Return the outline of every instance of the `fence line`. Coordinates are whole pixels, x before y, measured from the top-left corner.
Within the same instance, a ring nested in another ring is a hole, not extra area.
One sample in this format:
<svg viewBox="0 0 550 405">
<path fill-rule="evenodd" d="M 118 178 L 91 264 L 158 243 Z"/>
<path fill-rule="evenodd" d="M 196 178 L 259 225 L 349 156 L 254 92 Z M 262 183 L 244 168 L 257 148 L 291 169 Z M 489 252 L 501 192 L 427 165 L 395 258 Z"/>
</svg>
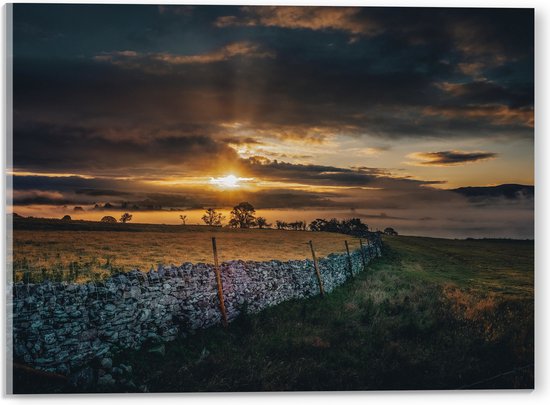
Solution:
<svg viewBox="0 0 550 405">
<path fill-rule="evenodd" d="M 48 279 L 41 283 L 31 283 L 30 277 L 24 277 L 19 281 L 12 283 L 13 298 L 11 302 L 14 338 L 14 359 L 44 370 L 66 374 L 70 370 L 107 353 L 113 347 L 138 349 L 146 340 L 166 341 L 175 339 L 178 334 L 234 320 L 245 308 L 252 313 L 288 300 L 328 293 L 362 269 L 361 263 L 365 253 L 376 256 L 381 253 L 379 246 L 370 245 L 361 251 L 329 255 L 318 260 L 312 241 L 310 245 L 313 259 L 258 262 L 240 260 L 220 263 L 216 260 L 217 246 L 213 240 L 214 266 L 203 263 L 184 263 L 180 266 L 162 266 L 145 274 L 138 270 L 115 274 L 104 280 L 91 280 L 83 284 Z M 349 258 L 352 266 L 349 272 Z M 73 270 L 66 269 L 67 275 Z"/>
</svg>

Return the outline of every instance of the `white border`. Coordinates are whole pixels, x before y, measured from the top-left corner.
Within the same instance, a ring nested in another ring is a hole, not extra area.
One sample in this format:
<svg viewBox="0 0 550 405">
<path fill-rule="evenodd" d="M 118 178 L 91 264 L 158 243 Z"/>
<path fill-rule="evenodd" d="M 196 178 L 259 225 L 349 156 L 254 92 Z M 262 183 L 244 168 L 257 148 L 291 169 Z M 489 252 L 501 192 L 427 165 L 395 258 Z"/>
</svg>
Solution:
<svg viewBox="0 0 550 405">
<path fill-rule="evenodd" d="M 84 2 L 76 1 L 71 3 L 136 4 L 171 4 L 252 5 L 313 5 L 435 7 L 499 7 L 536 8 L 535 18 L 536 24 L 536 65 L 535 69 L 536 105 L 535 177 L 536 191 L 535 207 L 536 213 L 535 236 L 536 260 L 536 388 L 534 392 L 518 391 L 491 391 L 449 392 L 445 391 L 403 392 L 291 393 L 229 394 L 157 394 L 121 395 L 82 395 L 7 397 L 4 386 L 3 399 L 28 403 L 52 403 L 81 401 L 86 402 L 101 400 L 107 403 L 130 401 L 134 404 L 146 403 L 157 398 L 169 403 L 200 402 L 214 403 L 220 401 L 242 405 L 255 404 L 260 400 L 263 405 L 312 400 L 318 405 L 331 404 L 344 399 L 348 405 L 368 402 L 403 403 L 407 405 L 450 404 L 498 402 L 499 405 L 514 404 L 519 402 L 532 403 L 550 403 L 548 366 L 549 362 L 548 342 L 549 338 L 547 318 L 549 278 L 547 274 L 550 269 L 548 257 L 547 236 L 550 223 L 546 208 L 548 204 L 548 166 L 545 161 L 550 152 L 547 138 L 550 133 L 545 113 L 548 107 L 549 81 L 542 74 L 550 71 L 548 62 L 549 24 L 549 3 L 543 0 L 520 1 L 516 0 L 408 0 L 382 0 L 372 1 L 358 0 L 258 1 L 207 1 L 203 0 L 189 1 L 104 1 Z M 5 19 L 2 18 L 1 39 L 2 51 L 5 51 L 6 35 Z M 0 88 L 3 95 L 7 92 L 4 59 L 2 64 L 3 78 Z M 3 212 L 0 220 L 2 232 L 6 229 L 5 202 L 3 198 Z M 0 114 L 2 134 L 6 134 L 6 113 Z M 0 263 L 5 263 L 5 248 L 0 253 Z M 6 151 L 1 152 L 2 165 L 6 165 Z M 2 333 L 0 342 L 5 349 L 5 334 Z M 6 179 L 3 175 L 0 182 L 5 191 Z M 6 15 L 6 3 L 2 2 L 3 8 L 2 17 Z M 4 367 L 0 367 L 0 378 L 4 379 Z M 68 3 L 68 1 L 50 1 L 47 3 Z M 2 323 L 4 327 L 4 310 L 1 310 Z M 38 3 L 31 0 L 20 3 Z M 3 232 L 3 244 L 7 240 Z M 4 148 L 6 138 L 1 142 Z M 5 269 L 2 265 L 4 279 Z"/>
</svg>

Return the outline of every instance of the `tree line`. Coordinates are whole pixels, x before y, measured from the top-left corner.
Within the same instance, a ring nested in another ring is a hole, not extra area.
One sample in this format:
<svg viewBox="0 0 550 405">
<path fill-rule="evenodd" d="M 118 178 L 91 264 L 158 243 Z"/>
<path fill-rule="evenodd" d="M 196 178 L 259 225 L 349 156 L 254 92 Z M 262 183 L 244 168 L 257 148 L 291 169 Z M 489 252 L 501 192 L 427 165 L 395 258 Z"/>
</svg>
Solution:
<svg viewBox="0 0 550 405">
<path fill-rule="evenodd" d="M 340 220 L 335 218 L 329 219 L 318 218 L 308 224 L 306 221 L 300 221 L 288 222 L 280 220 L 276 220 L 274 225 L 276 229 L 283 230 L 292 230 L 334 232 L 354 235 L 355 234 L 359 235 L 369 231 L 368 225 L 362 222 L 360 218 L 355 218 Z M 228 226 L 235 228 L 251 228 L 256 227 L 261 229 L 274 227 L 264 217 L 256 216 L 255 208 L 248 202 L 242 202 L 231 209 Z M 202 218 L 205 224 L 212 226 L 222 226 L 226 217 L 214 208 L 208 208 Z M 180 217 L 185 225 L 186 222 Z"/>
<path fill-rule="evenodd" d="M 279 230 L 288 230 L 322 232 L 330 232 L 361 236 L 369 231 L 368 225 L 362 222 L 360 218 L 354 218 L 339 220 L 335 218 L 330 219 L 318 218 L 308 223 L 305 221 L 300 221 L 288 222 L 280 220 L 275 221 L 274 227 Z M 254 206 L 248 202 L 242 202 L 231 209 L 229 221 L 226 226 L 234 228 L 272 228 L 273 224 L 269 223 L 265 217 L 257 216 Z M 207 208 L 202 218 L 203 222 L 207 225 L 212 226 L 223 226 L 223 223 L 226 219 L 225 215 L 213 208 Z M 124 213 L 120 218 L 120 222 L 126 223 L 132 219 L 132 215 L 128 213 Z M 396 236 L 397 232 L 392 228 L 385 228 L 384 233 L 388 235 Z M 102 218 L 101 222 L 117 222 L 116 219 L 110 216 L 106 216 Z M 179 215 L 182 225 L 186 225 L 187 215 Z"/>
</svg>

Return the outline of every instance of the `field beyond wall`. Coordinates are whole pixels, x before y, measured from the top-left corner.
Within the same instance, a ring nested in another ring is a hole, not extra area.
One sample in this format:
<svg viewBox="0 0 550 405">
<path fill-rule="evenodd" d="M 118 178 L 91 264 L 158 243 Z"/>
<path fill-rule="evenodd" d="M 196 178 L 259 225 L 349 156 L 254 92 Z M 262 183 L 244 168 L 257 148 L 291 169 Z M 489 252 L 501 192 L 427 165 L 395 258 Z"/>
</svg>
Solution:
<svg viewBox="0 0 550 405">
<path fill-rule="evenodd" d="M 308 242 L 312 239 L 318 257 L 345 251 L 344 241 L 348 240 L 352 251 L 359 247 L 358 239 L 345 235 L 333 233 L 260 229 L 235 229 L 190 225 L 105 224 L 86 221 L 73 221 L 69 223 L 51 220 L 25 220 L 14 222 L 13 243 L 13 258 L 16 275 L 26 271 L 35 272 L 58 270 L 66 272 L 71 268 L 79 270 L 79 281 L 84 281 L 93 274 L 104 277 L 113 272 L 135 269 L 147 271 L 152 267 L 156 269 L 159 264 L 178 266 L 185 262 L 200 263 L 213 263 L 211 238 L 216 237 L 220 261 L 240 260 L 263 261 L 276 260 L 285 261 L 312 258 Z"/>
</svg>

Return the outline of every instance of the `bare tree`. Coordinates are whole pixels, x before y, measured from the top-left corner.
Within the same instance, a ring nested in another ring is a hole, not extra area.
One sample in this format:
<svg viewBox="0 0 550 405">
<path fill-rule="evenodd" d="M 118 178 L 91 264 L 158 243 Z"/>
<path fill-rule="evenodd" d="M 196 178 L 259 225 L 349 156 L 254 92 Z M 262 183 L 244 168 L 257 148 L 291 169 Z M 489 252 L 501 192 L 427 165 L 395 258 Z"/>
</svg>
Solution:
<svg viewBox="0 0 550 405">
<path fill-rule="evenodd" d="M 187 215 L 181 215 L 179 216 L 181 221 L 182 221 L 182 225 L 186 225 L 186 223 Z"/>
<path fill-rule="evenodd" d="M 202 219 L 207 225 L 214 226 L 221 226 L 222 222 L 225 218 L 226 217 L 212 208 L 208 208 L 205 213 L 202 217 Z"/>
<path fill-rule="evenodd" d="M 121 216 L 120 221 L 120 222 L 124 223 L 128 222 L 132 220 L 132 214 L 126 213 L 125 213 Z"/>
<path fill-rule="evenodd" d="M 286 229 L 288 227 L 288 223 L 284 221 L 278 220 L 276 220 L 276 228 L 280 230 Z"/>
<path fill-rule="evenodd" d="M 268 223 L 266 218 L 264 217 L 257 217 L 256 219 L 256 223 L 259 228 L 262 229 L 265 227 L 269 227 L 268 228 L 272 226 L 272 224 Z"/>
</svg>

